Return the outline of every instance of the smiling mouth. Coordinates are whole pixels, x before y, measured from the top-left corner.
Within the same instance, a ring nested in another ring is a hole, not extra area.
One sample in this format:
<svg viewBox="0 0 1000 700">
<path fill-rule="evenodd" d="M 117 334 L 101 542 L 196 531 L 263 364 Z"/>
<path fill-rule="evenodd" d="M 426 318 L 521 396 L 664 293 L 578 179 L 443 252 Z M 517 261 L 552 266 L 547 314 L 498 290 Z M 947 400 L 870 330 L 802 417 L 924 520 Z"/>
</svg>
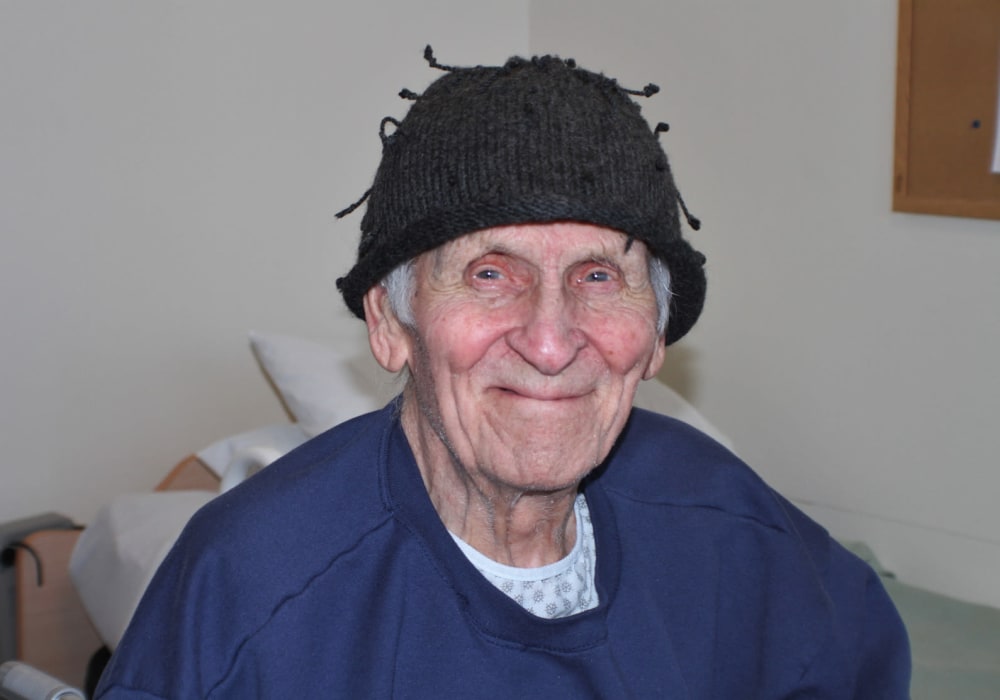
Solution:
<svg viewBox="0 0 1000 700">
<path fill-rule="evenodd" d="M 497 387 L 500 392 L 513 397 L 539 401 L 551 402 L 568 401 L 580 398 L 589 392 L 566 391 L 537 389 L 539 390 L 527 389 L 518 389 L 510 387 L 503 386 Z"/>
</svg>

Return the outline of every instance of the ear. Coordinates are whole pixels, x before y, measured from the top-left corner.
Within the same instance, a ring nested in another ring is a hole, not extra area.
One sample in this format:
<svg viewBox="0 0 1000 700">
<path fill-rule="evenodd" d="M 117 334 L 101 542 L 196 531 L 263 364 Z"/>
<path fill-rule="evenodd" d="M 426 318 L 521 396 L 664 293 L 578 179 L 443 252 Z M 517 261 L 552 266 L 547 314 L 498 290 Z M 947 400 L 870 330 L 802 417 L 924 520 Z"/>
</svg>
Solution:
<svg viewBox="0 0 1000 700">
<path fill-rule="evenodd" d="M 658 337 L 651 356 L 641 378 L 645 380 L 651 379 L 656 376 L 662 367 L 664 362 L 666 351 L 665 337 L 661 335 Z"/>
<path fill-rule="evenodd" d="M 377 362 L 385 369 L 393 373 L 398 373 L 407 365 L 411 350 L 411 338 L 409 332 L 399 321 L 390 306 L 386 289 L 380 284 L 375 284 L 364 296 L 363 303 L 371 350 Z"/>
</svg>

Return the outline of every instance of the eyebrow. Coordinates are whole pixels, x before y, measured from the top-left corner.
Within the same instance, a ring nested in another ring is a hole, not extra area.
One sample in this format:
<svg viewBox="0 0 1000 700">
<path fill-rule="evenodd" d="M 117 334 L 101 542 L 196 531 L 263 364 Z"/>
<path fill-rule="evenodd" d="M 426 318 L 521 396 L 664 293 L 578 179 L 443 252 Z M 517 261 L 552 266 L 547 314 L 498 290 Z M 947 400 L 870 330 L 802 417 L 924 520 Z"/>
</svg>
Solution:
<svg viewBox="0 0 1000 700">
<path fill-rule="evenodd" d="M 469 256 L 466 264 L 471 261 L 476 260 L 488 255 L 503 255 L 513 257 L 522 257 L 517 252 L 507 247 L 501 243 L 495 243 L 490 246 L 485 246 L 482 250 L 474 251 L 473 255 Z M 445 245 L 431 251 L 433 255 L 432 273 L 439 276 L 445 260 Z"/>
<path fill-rule="evenodd" d="M 592 256 L 581 260 L 580 262 L 591 262 L 617 269 L 621 269 L 620 259 L 602 255 L 597 256 Z"/>
<path fill-rule="evenodd" d="M 570 264 L 574 265 L 589 262 L 593 262 L 621 269 L 623 260 L 631 251 L 632 247 L 627 240 L 623 249 L 614 244 L 603 242 L 590 249 L 581 248 L 574 251 L 579 253 Z M 465 264 L 489 255 L 509 256 L 515 258 L 524 258 L 523 253 L 501 241 L 484 240 L 480 245 L 468 246 L 474 251 L 466 258 Z M 440 277 L 445 260 L 444 246 L 432 250 L 432 274 Z"/>
</svg>

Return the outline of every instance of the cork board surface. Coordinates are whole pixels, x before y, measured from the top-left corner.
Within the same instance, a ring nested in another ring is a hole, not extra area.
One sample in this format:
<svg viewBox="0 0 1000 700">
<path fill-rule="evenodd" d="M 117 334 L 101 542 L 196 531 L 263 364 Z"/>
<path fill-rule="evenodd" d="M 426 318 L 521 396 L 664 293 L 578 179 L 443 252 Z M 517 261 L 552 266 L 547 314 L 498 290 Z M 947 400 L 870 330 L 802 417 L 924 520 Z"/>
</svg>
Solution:
<svg viewBox="0 0 1000 700">
<path fill-rule="evenodd" d="M 1000 219 L 1000 173 L 993 172 L 994 151 L 998 134 L 998 86 L 1000 82 L 1000 0 L 900 0 L 899 17 L 893 210 L 901 211 Z"/>
</svg>

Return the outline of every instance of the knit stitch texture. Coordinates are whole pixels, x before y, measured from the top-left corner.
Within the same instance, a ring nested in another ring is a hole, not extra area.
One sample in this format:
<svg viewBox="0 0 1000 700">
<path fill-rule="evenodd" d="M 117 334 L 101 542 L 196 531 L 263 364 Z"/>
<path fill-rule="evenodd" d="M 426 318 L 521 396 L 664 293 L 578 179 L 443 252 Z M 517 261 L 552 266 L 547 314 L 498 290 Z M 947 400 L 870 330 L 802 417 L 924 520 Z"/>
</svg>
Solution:
<svg viewBox="0 0 1000 700">
<path fill-rule="evenodd" d="M 673 290 L 666 339 L 668 345 L 686 334 L 701 313 L 705 294 L 704 256 L 681 237 L 680 202 L 666 155 L 635 101 L 614 79 L 578 68 L 573 61 L 547 56 L 511 59 L 502 67 L 445 68 L 447 72 L 421 94 L 401 93 L 415 100 L 407 115 L 389 135 L 384 132 L 390 117 L 383 121 L 383 155 L 367 201 L 356 265 L 337 283 L 350 310 L 363 319 L 363 295 L 397 265 L 467 233 L 491 227 L 523 223 L 578 221 L 608 227 L 645 243 L 652 254 L 667 262 Z"/>
</svg>

